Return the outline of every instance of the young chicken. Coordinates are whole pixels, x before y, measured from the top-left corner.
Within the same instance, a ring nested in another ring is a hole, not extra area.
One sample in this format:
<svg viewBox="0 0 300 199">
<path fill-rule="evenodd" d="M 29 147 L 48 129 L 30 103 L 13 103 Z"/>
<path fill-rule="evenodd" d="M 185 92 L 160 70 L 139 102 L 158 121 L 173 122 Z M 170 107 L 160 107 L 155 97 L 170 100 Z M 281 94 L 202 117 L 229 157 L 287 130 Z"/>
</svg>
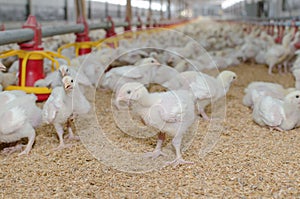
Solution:
<svg viewBox="0 0 300 199">
<path fill-rule="evenodd" d="M 59 145 L 56 149 L 61 149 L 66 147 L 65 143 L 64 145 L 63 135 L 64 133 L 63 126 L 67 121 L 69 134 L 68 138 L 73 139 L 74 137 L 73 133 L 68 121 L 71 116 L 73 112 L 72 107 L 72 93 L 74 85 L 74 82 L 71 76 L 66 76 L 62 78 L 63 87 L 60 86 L 53 89 L 51 94 L 45 103 L 43 107 L 43 120 L 48 124 L 53 124 L 55 128 L 58 135 L 60 144 Z"/>
<path fill-rule="evenodd" d="M 156 147 L 153 152 L 148 154 L 151 157 L 155 158 L 163 154 L 161 150 L 162 144 L 165 138 L 165 133 L 173 137 L 172 143 L 176 151 L 176 159 L 168 164 L 175 164 L 173 165 L 192 163 L 184 160 L 182 157 L 180 149 L 182 138 L 188 129 L 193 124 L 195 117 L 194 108 L 194 104 L 189 92 L 184 90 L 178 91 L 172 91 L 157 93 L 149 93 L 145 87 L 141 83 L 131 82 L 132 83 L 127 83 L 122 86 L 117 94 L 116 99 L 117 104 L 121 101 L 125 101 L 129 104 L 132 104 L 134 109 L 142 119 L 146 125 L 156 128 L 160 131 Z"/>
</svg>

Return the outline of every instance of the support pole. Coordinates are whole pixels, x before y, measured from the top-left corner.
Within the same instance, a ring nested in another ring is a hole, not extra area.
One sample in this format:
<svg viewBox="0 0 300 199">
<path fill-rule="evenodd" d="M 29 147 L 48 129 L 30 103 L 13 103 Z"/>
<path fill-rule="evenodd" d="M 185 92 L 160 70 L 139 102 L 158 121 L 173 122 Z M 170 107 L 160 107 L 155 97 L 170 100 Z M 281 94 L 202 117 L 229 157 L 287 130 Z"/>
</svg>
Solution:
<svg viewBox="0 0 300 199">
<path fill-rule="evenodd" d="M 118 4 L 117 11 L 117 17 L 120 18 L 121 18 L 121 6 L 122 5 Z M 106 15 L 106 17 L 107 17 L 107 16 Z"/>
<path fill-rule="evenodd" d="M 32 10 L 32 0 L 27 0 L 26 3 L 25 8 L 26 6 L 26 15 L 25 13 L 26 17 L 25 15 L 26 19 L 33 13 Z"/>
<path fill-rule="evenodd" d="M 81 33 L 76 33 L 76 42 L 86 42 L 90 41 L 89 34 L 89 28 L 86 19 L 85 4 L 85 0 L 75 0 L 76 10 L 77 20 L 77 24 L 81 24 L 84 25 L 84 31 Z M 87 46 L 82 45 L 79 49 L 78 54 L 81 55 L 86 54 L 91 52 L 91 48 L 88 44 Z"/>
<path fill-rule="evenodd" d="M 92 1 L 88 1 L 88 19 L 92 20 Z"/>
<path fill-rule="evenodd" d="M 151 7 L 152 3 L 152 0 L 149 0 L 149 4 L 148 13 L 147 19 L 146 28 L 150 28 L 151 27 L 152 19 L 152 11 Z"/>
<path fill-rule="evenodd" d="M 68 0 L 64 0 L 64 20 L 68 21 Z"/>
<path fill-rule="evenodd" d="M 132 19 L 132 11 L 131 0 L 127 0 L 126 9 L 126 20 L 127 20 L 131 21 Z"/>
<path fill-rule="evenodd" d="M 172 19 L 171 18 L 171 0 L 167 0 L 167 8 L 168 20 Z"/>
<path fill-rule="evenodd" d="M 152 4 L 152 0 L 149 0 L 149 4 L 148 13 L 148 18 L 151 19 L 152 17 L 152 9 L 151 8 Z"/>
<path fill-rule="evenodd" d="M 85 20 L 86 18 L 85 4 L 85 0 L 75 0 L 76 15 L 78 19 L 78 17 L 83 17 Z"/>
</svg>

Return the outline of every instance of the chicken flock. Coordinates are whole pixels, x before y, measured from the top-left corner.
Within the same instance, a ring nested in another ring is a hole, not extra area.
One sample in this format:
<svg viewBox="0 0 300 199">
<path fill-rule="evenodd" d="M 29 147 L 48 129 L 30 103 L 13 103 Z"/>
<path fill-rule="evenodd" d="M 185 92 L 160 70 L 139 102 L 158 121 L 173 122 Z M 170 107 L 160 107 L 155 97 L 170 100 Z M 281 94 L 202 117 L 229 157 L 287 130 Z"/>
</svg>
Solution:
<svg viewBox="0 0 300 199">
<path fill-rule="evenodd" d="M 287 29 L 281 44 L 274 43 L 275 37 L 267 34 L 263 28 L 258 26 L 252 28 L 251 32 L 246 32 L 243 25 L 202 19 L 202 20 L 178 27 L 173 30 L 156 31 L 155 34 L 140 34 L 133 38 L 119 40 L 119 47 L 112 48 L 106 45 L 100 45 L 98 49 L 89 54 L 74 57 L 71 50 L 63 50 L 63 54 L 72 60 L 69 67 L 64 59 L 58 59 L 60 66 L 57 71 L 51 71 L 51 63 L 45 60 L 44 65 L 45 78 L 36 81 L 34 87 L 52 87 L 52 93 L 42 107 L 37 106 L 37 97 L 33 94 L 27 94 L 22 91 L 3 91 L 7 86 L 18 84 L 18 61 L 13 58 L 3 59 L 0 65 L 0 115 L 1 119 L 0 128 L 0 142 L 16 142 L 22 138 L 28 138 L 28 143 L 23 151 L 23 145 L 5 148 L 2 153 L 11 153 L 18 150 L 22 150 L 19 155 L 28 154 L 32 148 L 35 138 L 35 128 L 42 124 L 53 125 L 59 138 L 59 144 L 56 150 L 69 146 L 64 141 L 64 131 L 63 126 L 67 125 L 68 132 L 67 139 L 80 139 L 72 133 L 71 122 L 78 117 L 89 113 L 91 106 L 85 95 L 86 87 L 94 88 L 100 93 L 103 89 L 115 92 L 114 106 L 118 109 L 129 109 L 137 113 L 145 125 L 153 127 L 159 131 L 157 144 L 153 152 L 146 153 L 147 157 L 156 158 L 161 155 L 165 155 L 161 149 L 166 134 L 172 137 L 172 141 L 176 154 L 175 160 L 168 163 L 175 165 L 187 163 L 193 163 L 183 159 L 181 153 L 181 141 L 187 130 L 195 121 L 197 117 L 201 117 L 205 120 L 213 119 L 205 111 L 207 106 L 225 96 L 233 82 L 239 78 L 233 71 L 224 70 L 230 66 L 235 66 L 243 62 L 249 62 L 267 65 L 270 76 L 273 72 L 283 73 L 292 72 L 295 78 L 295 88 L 285 88 L 279 84 L 267 82 L 251 82 L 244 91 L 245 95 L 242 103 L 253 110 L 253 119 L 257 124 L 282 131 L 292 129 L 300 126 L 300 57 L 294 45 L 300 41 L 300 32 L 293 33 L 293 29 Z M 43 39 L 45 50 L 56 51 L 59 46 L 66 43 L 74 42 L 75 38 L 72 34 Z M 158 84 L 165 88 L 165 92 L 148 92 L 152 84 Z M 214 69 L 223 70 L 216 76 L 211 76 L 206 72 Z M 1 51 L 18 47 L 13 44 L 0 47 Z M 101 31 L 90 33 L 97 39 L 105 34 Z"/>
</svg>

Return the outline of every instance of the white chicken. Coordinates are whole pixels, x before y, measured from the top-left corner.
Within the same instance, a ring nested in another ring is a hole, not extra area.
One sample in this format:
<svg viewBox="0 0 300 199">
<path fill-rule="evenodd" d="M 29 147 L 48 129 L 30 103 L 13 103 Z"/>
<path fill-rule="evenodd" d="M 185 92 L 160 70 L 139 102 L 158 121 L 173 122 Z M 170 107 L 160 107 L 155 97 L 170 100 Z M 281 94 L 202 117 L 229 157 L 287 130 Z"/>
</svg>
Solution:
<svg viewBox="0 0 300 199">
<path fill-rule="evenodd" d="M 15 73 L 2 73 L 2 71 L 6 71 L 6 67 L 0 62 L 0 91 L 1 91 L 6 87 L 10 85 L 13 85 L 17 83 L 17 77 Z"/>
<path fill-rule="evenodd" d="M 288 56 L 291 50 L 291 48 L 295 48 L 291 45 L 290 45 L 292 37 L 292 35 L 293 34 L 289 33 L 285 35 L 282 41 L 282 45 L 276 45 L 270 46 L 265 56 L 266 62 L 269 68 L 268 71 L 269 74 L 272 74 L 272 71 L 273 67 L 277 65 L 280 72 L 281 70 L 281 66 L 285 60 Z"/>
<path fill-rule="evenodd" d="M 70 139 L 74 139 L 75 137 L 72 130 L 70 125 L 69 124 L 69 120 L 73 112 L 72 107 L 72 93 L 74 85 L 73 80 L 70 76 L 66 76 L 62 78 L 63 86 L 64 87 L 56 87 L 52 90 L 51 94 L 45 103 L 43 107 L 43 119 L 45 123 L 49 124 L 53 124 L 55 128 L 59 138 L 59 146 L 55 149 L 61 149 L 66 147 L 68 145 L 65 145 L 63 138 L 64 131 L 63 129 L 63 125 L 68 121 L 67 125 L 69 133 L 68 138 Z"/>
<path fill-rule="evenodd" d="M 294 77 L 295 81 L 295 88 L 298 90 L 300 90 L 300 68 L 297 68 L 293 70 L 292 73 Z"/>
<path fill-rule="evenodd" d="M 237 76 L 234 72 L 228 71 L 224 71 L 219 74 L 216 78 L 208 75 L 204 73 L 193 71 L 187 71 L 182 73 L 181 73 L 169 81 L 162 85 L 167 88 L 172 90 L 176 90 L 183 89 L 192 91 L 194 94 L 196 105 L 197 103 L 198 112 L 205 120 L 209 120 L 209 118 L 205 112 L 205 107 L 211 103 L 216 101 L 227 94 L 232 82 L 236 80 Z M 206 93 L 209 93 L 208 97 Z"/>
<path fill-rule="evenodd" d="M 72 106 L 72 110 L 73 110 L 72 114 L 73 118 L 78 115 L 80 115 L 88 113 L 91 107 L 89 102 L 86 98 L 84 94 L 82 92 L 76 80 L 73 81 L 73 86 L 72 99 L 73 97 Z"/>
<path fill-rule="evenodd" d="M 273 98 L 281 99 L 281 100 L 289 93 L 295 90 L 295 88 L 291 88 L 285 89 L 282 85 L 275 83 L 266 82 L 262 82 L 258 81 L 259 82 L 251 82 L 244 90 L 245 95 L 243 98 L 243 104 L 248 107 L 253 108 L 253 103 L 252 91 L 255 90 L 261 95 L 266 96 L 270 96 Z"/>
<path fill-rule="evenodd" d="M 133 104 L 133 110 L 138 113 L 146 125 L 151 126 L 160 131 L 156 147 L 152 153 L 148 153 L 147 156 L 155 158 L 163 154 L 161 150 L 162 144 L 165 138 L 165 133 L 173 137 L 172 143 L 176 151 L 176 159 L 168 164 L 175 165 L 189 163 L 193 163 L 183 160 L 180 149 L 182 138 L 187 130 L 192 124 L 195 118 L 194 107 L 193 101 L 188 91 L 180 91 L 156 93 L 149 93 L 145 87 L 141 83 L 131 82 L 123 85 L 117 94 L 116 99 L 117 104 L 121 101 L 125 101 L 129 104 Z"/>
<path fill-rule="evenodd" d="M 35 103 L 38 98 L 34 95 L 27 95 L 20 97 L 13 92 L 6 91 L 0 94 L 0 101 L 1 105 L 0 114 L 1 121 L 0 128 L 0 142 L 12 142 L 20 140 L 22 138 L 28 138 L 28 143 L 25 149 L 19 155 L 29 154 L 35 139 L 35 131 L 34 127 L 40 126 L 42 120 L 41 113 L 41 109 L 38 108 Z M 4 149 L 4 153 L 11 153 L 22 148 L 23 145 L 16 145 L 18 146 L 11 147 Z"/>
<path fill-rule="evenodd" d="M 258 124 L 262 126 L 268 126 L 272 128 L 276 129 L 280 131 L 286 130 L 290 130 L 294 128 L 299 126 L 300 116 L 299 112 L 300 110 L 300 91 L 295 91 L 290 93 L 282 100 L 277 99 L 270 96 L 262 96 L 255 90 L 253 90 L 252 93 L 254 104 L 253 115 L 253 120 Z"/>
<path fill-rule="evenodd" d="M 75 68 L 67 66 L 68 65 L 61 65 L 58 70 L 50 73 L 43 79 L 37 80 L 34 84 L 35 87 L 50 87 L 54 88 L 62 85 L 61 81 L 62 77 L 66 76 L 67 75 L 74 77 L 80 85 L 87 86 L 92 86 L 92 85 L 88 78 L 82 71 L 76 71 Z"/>
<path fill-rule="evenodd" d="M 115 91 L 119 89 L 124 83 L 129 82 L 139 82 L 145 84 L 149 84 L 155 73 L 155 70 L 161 65 L 158 61 L 153 58 L 144 58 L 140 63 L 140 65 L 129 66 L 125 66 L 114 68 L 107 72 L 102 78 L 101 86 L 104 88 L 108 88 Z"/>
<path fill-rule="evenodd" d="M 48 74 L 44 79 L 40 79 L 38 80 L 34 83 L 34 87 L 49 87 L 54 88 L 62 85 L 61 80 L 63 76 L 66 72 L 61 70 L 63 69 L 61 65 L 59 68 L 59 69 Z"/>
</svg>

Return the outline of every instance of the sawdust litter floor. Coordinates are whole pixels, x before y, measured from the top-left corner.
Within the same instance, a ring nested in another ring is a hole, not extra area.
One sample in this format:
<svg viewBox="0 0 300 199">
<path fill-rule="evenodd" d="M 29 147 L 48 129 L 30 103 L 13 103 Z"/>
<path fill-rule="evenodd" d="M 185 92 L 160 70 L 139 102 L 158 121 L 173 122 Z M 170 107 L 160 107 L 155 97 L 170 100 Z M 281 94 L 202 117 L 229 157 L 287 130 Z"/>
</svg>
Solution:
<svg viewBox="0 0 300 199">
<path fill-rule="evenodd" d="M 237 67 L 227 68 L 237 73 L 238 81 L 234 83 L 227 96 L 226 105 L 226 120 L 217 120 L 214 125 L 199 119 L 190 130 L 188 138 L 183 144 L 184 150 L 183 157 L 187 160 L 195 162 L 191 165 L 184 165 L 174 168 L 170 166 L 162 167 L 163 163 L 174 158 L 174 152 L 171 146 L 169 136 L 163 150 L 168 156 L 160 157 L 154 161 L 142 158 L 141 154 L 154 149 L 156 142 L 154 133 L 137 122 L 131 125 L 125 122 L 126 113 L 111 113 L 111 92 L 97 91 L 95 101 L 94 113 L 77 120 L 73 126 L 81 137 L 81 141 L 67 142 L 73 145 L 69 148 L 59 151 L 52 151 L 59 143 L 53 127 L 46 124 L 37 129 L 36 142 L 29 156 L 18 157 L 16 153 L 8 156 L 0 155 L 1 164 L 0 169 L 0 194 L 2 198 L 119 198 L 266 198 L 300 198 L 300 142 L 299 129 L 286 132 L 271 131 L 267 128 L 260 127 L 253 123 L 250 110 L 242 105 L 243 89 L 252 81 L 257 80 L 277 82 L 287 87 L 294 86 L 292 74 L 268 76 L 266 66 L 244 64 Z M 125 134 L 119 129 L 124 127 L 128 128 Z M 89 98 L 93 100 L 93 94 L 89 93 Z M 8 145 L 1 144 L 1 148 Z M 207 133 L 212 129 L 212 134 Z"/>
</svg>

